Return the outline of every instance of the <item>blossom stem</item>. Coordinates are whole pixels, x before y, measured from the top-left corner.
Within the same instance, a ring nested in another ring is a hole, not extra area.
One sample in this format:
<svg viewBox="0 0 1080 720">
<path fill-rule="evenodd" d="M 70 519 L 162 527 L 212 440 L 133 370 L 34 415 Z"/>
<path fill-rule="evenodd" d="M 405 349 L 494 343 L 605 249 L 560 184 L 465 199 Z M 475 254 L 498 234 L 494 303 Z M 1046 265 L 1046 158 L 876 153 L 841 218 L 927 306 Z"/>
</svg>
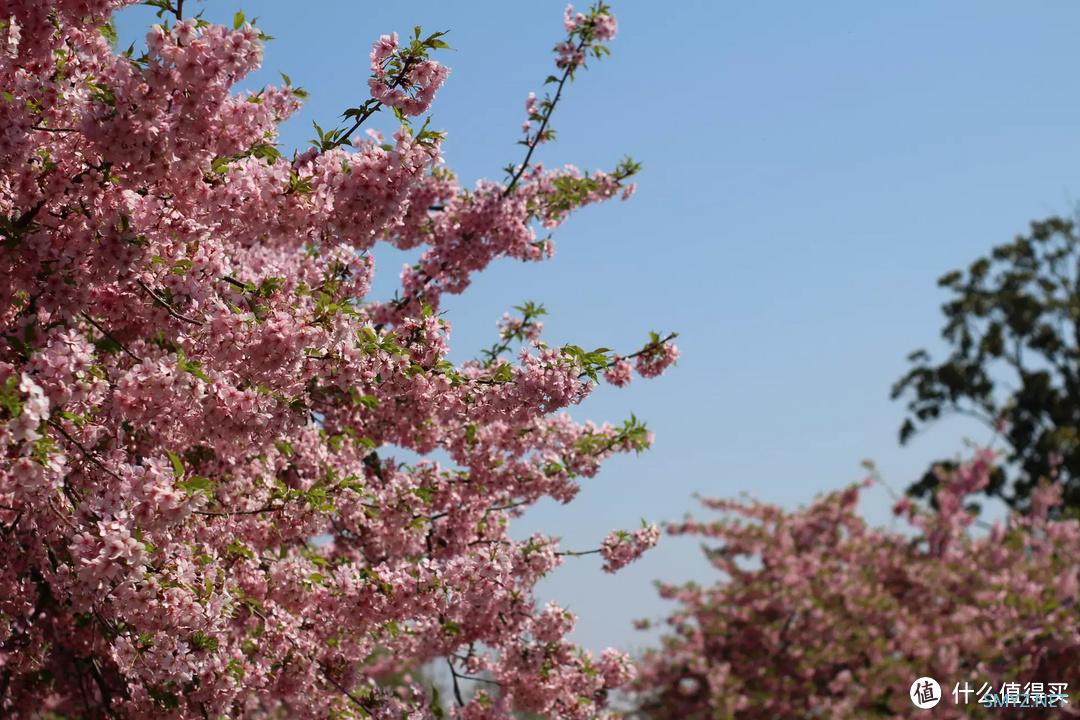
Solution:
<svg viewBox="0 0 1080 720">
<path fill-rule="evenodd" d="M 65 439 L 76 447 L 82 454 L 85 458 L 118 481 L 123 482 L 121 477 L 102 462 L 90 451 L 77 440 L 73 437 L 58 423 L 51 419 L 46 422 L 61 434 Z"/>
<path fill-rule="evenodd" d="M 565 84 L 576 66 L 569 62 L 563 72 L 558 84 L 554 98 L 546 108 L 540 125 L 535 135 L 529 143 L 526 155 L 521 165 L 512 177 L 502 196 L 507 197 L 514 189 L 530 163 L 531 157 L 544 136 L 545 131 L 555 108 L 560 98 Z M 576 51 L 580 53 L 586 42 L 582 37 L 577 46 Z"/>
<path fill-rule="evenodd" d="M 142 359 L 131 351 L 108 331 L 85 312 L 80 312 L 80 316 L 82 317 L 107 338 L 113 342 L 118 346 L 129 356 L 137 362 L 142 362 Z"/>
<path fill-rule="evenodd" d="M 200 326 L 204 324 L 203 322 L 186 316 L 180 313 L 166 300 L 157 294 L 144 283 L 140 280 L 136 280 L 136 283 L 173 317 L 182 321 Z"/>
<path fill-rule="evenodd" d="M 459 707 L 463 707 L 465 703 L 463 698 L 458 680 L 459 676 L 455 668 L 451 659 L 447 656 L 446 661 L 451 673 L 453 686 L 453 692 L 457 703 Z"/>
</svg>

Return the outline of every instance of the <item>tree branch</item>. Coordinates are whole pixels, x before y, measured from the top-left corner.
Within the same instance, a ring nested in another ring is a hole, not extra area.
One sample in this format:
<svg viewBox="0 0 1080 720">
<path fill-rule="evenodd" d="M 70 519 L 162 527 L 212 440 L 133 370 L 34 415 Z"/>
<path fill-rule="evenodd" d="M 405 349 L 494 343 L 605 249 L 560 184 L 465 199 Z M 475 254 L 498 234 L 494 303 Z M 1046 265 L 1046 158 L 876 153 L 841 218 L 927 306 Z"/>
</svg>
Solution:
<svg viewBox="0 0 1080 720">
<path fill-rule="evenodd" d="M 179 320 L 192 324 L 202 326 L 203 322 L 186 316 L 180 313 L 167 301 L 152 290 L 140 280 L 136 280 L 136 283 L 173 317 Z"/>
<path fill-rule="evenodd" d="M 126 354 L 137 362 L 142 362 L 141 358 L 136 355 L 106 329 L 94 320 L 85 312 L 80 312 L 80 316 L 83 318 L 106 337 L 120 347 Z"/>
<path fill-rule="evenodd" d="M 509 196 L 528 167 L 533 154 L 543 138 L 553 112 L 560 98 L 565 84 L 576 66 L 572 63 L 568 63 L 559 81 L 555 95 L 550 104 L 545 108 L 545 112 L 540 125 L 534 137 L 529 143 L 526 155 L 520 167 L 512 177 L 504 191 L 503 197 Z M 575 50 L 579 53 L 587 41 L 582 37 Z"/>
<path fill-rule="evenodd" d="M 65 439 L 76 447 L 87 460 L 108 474 L 119 482 L 123 482 L 123 479 L 115 472 L 109 468 L 103 463 L 90 451 L 77 440 L 73 437 L 58 423 L 51 419 L 46 422 L 61 434 Z"/>
</svg>

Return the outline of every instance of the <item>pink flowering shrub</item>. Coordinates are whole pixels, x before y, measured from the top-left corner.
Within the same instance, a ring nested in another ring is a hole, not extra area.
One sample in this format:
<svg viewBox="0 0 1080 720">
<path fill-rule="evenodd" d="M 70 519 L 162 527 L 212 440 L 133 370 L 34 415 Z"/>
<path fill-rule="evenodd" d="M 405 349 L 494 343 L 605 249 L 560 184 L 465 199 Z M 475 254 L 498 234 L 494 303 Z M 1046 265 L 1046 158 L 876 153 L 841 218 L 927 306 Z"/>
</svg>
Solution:
<svg viewBox="0 0 1080 720">
<path fill-rule="evenodd" d="M 1043 485 L 1044 504 L 1030 516 L 1014 516 L 983 531 L 968 530 L 976 519 L 962 501 L 987 483 L 994 456 L 985 450 L 953 473 L 943 473 L 935 512 L 920 510 L 905 499 L 895 510 L 911 524 L 907 531 L 871 529 L 855 512 L 860 490 L 870 482 L 828 495 L 795 513 L 757 502 L 705 500 L 702 504 L 725 515 L 711 523 L 689 519 L 667 530 L 716 542 L 706 555 L 725 578 L 713 587 L 661 585 L 663 596 L 678 601 L 679 609 L 667 619 L 668 635 L 642 658 L 636 687 L 637 717 L 657 719 L 772 718 L 966 717 L 984 711 L 987 717 L 1074 717 L 1076 701 L 1075 672 L 1080 665 L 1080 522 L 1048 519 L 1045 511 L 1059 498 L 1051 484 Z M 1004 683 L 1071 683 L 1072 698 L 1066 709 L 984 709 L 974 693 L 957 703 L 951 694 L 958 684 L 977 694 L 987 683 L 996 694 Z M 912 681 L 925 675 L 939 680 L 944 696 L 933 712 L 918 709 L 908 696 Z"/>
<path fill-rule="evenodd" d="M 605 371 L 626 372 L 609 350 L 543 344 L 540 306 L 526 304 L 501 324 L 499 342 L 480 359 L 455 365 L 447 359 L 452 327 L 438 312 L 443 293 L 459 293 L 497 257 L 544 260 L 554 247 L 537 236 L 583 206 L 630 192 L 631 161 L 608 173 L 546 168 L 532 161 L 559 94 L 534 107 L 539 127 L 504 182 L 484 181 L 467 190 L 441 162 L 442 134 L 408 121 L 430 107 L 448 71 L 429 55 L 445 45 L 440 35 L 380 38 L 371 53 L 371 98 L 345 112 L 345 126 L 319 131 L 313 148 L 285 159 L 275 144 L 278 124 L 297 109 L 305 94 L 289 82 L 254 93 L 233 93 L 234 84 L 260 65 L 264 36 L 240 16 L 231 28 L 182 17 L 183 1 L 155 0 L 165 21 L 148 31 L 145 53 L 113 53 L 107 38 L 115 0 L 0 0 L 0 443 L 5 461 L 0 469 L 0 716 L 20 718 L 420 718 L 443 713 L 430 688 L 390 680 L 435 659 L 452 674 L 454 717 L 493 720 L 524 710 L 555 718 L 592 718 L 605 714 L 608 693 L 633 678 L 628 658 L 612 650 L 596 658 L 565 640 L 574 618 L 557 607 L 534 608 L 533 586 L 569 554 L 550 536 L 511 540 L 510 520 L 543 496 L 567 502 L 610 454 L 646 448 L 652 436 L 635 418 L 619 426 L 575 422 L 563 410 L 587 397 Z M 378 242 L 419 253 L 394 301 L 368 298 Z M 568 20 L 568 42 L 579 52 L 599 59 L 616 26 L 606 6 Z M 401 121 L 391 140 L 355 131 L 387 105 Z M 610 549 L 610 563 L 622 564 L 656 539 Z M 559 93 L 582 65 L 561 62 Z M 411 465 L 392 459 L 394 446 L 423 458 Z"/>
</svg>

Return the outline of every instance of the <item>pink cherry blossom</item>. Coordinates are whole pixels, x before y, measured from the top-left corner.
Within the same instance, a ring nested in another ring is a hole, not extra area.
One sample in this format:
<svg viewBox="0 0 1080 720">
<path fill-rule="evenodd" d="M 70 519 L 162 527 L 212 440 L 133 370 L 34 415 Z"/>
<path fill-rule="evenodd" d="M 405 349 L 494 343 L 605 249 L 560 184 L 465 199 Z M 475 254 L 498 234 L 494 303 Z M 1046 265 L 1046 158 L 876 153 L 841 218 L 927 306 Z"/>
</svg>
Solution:
<svg viewBox="0 0 1080 720">
<path fill-rule="evenodd" d="M 616 358 L 611 366 L 604 373 L 604 377 L 607 382 L 617 387 L 622 387 L 628 384 L 631 380 L 631 366 L 629 362 L 622 358 Z"/>
<path fill-rule="evenodd" d="M 177 2 L 146 35 L 146 55 L 118 56 L 101 30 L 121 3 L 110 0 L 10 0 L 0 12 L 0 155 L 0 324 L 7 341 L 0 353 L 0 536 L 7 550 L 0 572 L 0 716 L 15 718 L 430 718 L 433 692 L 410 673 L 430 662 L 451 667 L 460 689 L 449 702 L 456 717 L 508 720 L 521 710 L 559 719 L 605 717 L 611 693 L 633 677 L 627 658 L 611 650 L 596 658 L 567 639 L 574 617 L 557 606 L 537 608 L 534 586 L 569 558 L 556 539 L 540 534 L 517 541 L 511 523 L 543 497 L 568 502 L 614 453 L 644 450 L 652 436 L 636 419 L 619 424 L 574 421 L 568 409 L 588 397 L 613 355 L 545 344 L 537 306 L 504 321 L 489 358 L 451 362 L 452 326 L 439 309 L 444 293 L 461 293 L 499 257 L 540 262 L 554 252 L 549 232 L 582 207 L 624 194 L 637 167 L 627 162 L 610 172 L 544 167 L 529 150 L 510 179 L 464 187 L 442 161 L 442 134 L 403 122 L 387 140 L 360 125 L 387 104 L 407 117 L 428 111 L 449 70 L 429 55 L 442 47 L 438 34 L 406 43 L 383 35 L 371 50 L 371 98 L 346 116 L 351 124 L 321 132 L 314 148 L 282 157 L 277 127 L 299 108 L 305 94 L 288 83 L 254 92 L 234 89 L 262 63 L 264 35 L 248 22 L 232 29 L 181 16 Z M 377 243 L 418 251 L 394 301 L 371 296 Z M 588 18 L 572 38 L 590 48 L 613 24 Z M 631 546 L 610 549 L 619 564 L 655 538 L 635 535 Z M 533 108 L 549 121 L 554 102 Z"/>
<path fill-rule="evenodd" d="M 716 520 L 688 520 L 667 526 L 669 534 L 697 536 L 710 543 L 705 556 L 722 576 L 713 586 L 661 584 L 661 594 L 679 605 L 663 623 L 667 633 L 641 659 L 634 703 L 644 716 L 660 720 L 705 717 L 866 717 L 883 712 L 902 719 L 926 715 L 908 700 L 909 685 L 919 676 L 935 677 L 946 694 L 935 717 L 968 718 L 977 698 L 968 707 L 950 702 L 949 692 L 957 683 L 998 688 L 1004 683 L 1058 682 L 1080 663 L 1080 618 L 1074 608 L 1080 582 L 1080 522 L 1074 519 L 1048 519 L 1046 510 L 1061 499 L 1050 483 L 1038 490 L 1043 507 L 983 530 L 972 529 L 973 517 L 963 501 L 988 483 L 995 454 L 983 449 L 953 471 L 941 470 L 937 510 L 921 509 L 905 498 L 896 507 L 911 527 L 885 530 L 870 527 L 857 513 L 857 497 L 872 481 L 821 497 L 808 507 L 793 511 L 751 500 L 704 500 L 705 507 L 722 513 Z M 1003 717 L 1029 717 L 1031 711 L 1002 709 Z M 1069 710 L 1047 709 L 1042 716 L 1065 718 Z"/>
<path fill-rule="evenodd" d="M 634 532 L 620 531 L 615 531 L 609 534 L 602 543 L 600 551 L 604 559 L 604 571 L 609 572 L 614 572 L 639 558 L 649 549 L 655 546 L 659 540 L 660 534 L 658 526 L 647 524 Z"/>
</svg>

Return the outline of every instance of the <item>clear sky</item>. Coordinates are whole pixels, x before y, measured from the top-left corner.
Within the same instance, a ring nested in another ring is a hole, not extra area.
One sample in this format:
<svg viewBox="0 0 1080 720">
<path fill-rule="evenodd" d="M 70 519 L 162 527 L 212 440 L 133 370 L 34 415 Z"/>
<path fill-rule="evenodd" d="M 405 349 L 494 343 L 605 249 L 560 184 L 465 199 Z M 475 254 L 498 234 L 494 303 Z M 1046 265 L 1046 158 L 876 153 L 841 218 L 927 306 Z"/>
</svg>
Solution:
<svg viewBox="0 0 1080 720">
<path fill-rule="evenodd" d="M 614 459 L 569 507 L 544 503 L 521 521 L 518 535 L 538 529 L 562 536 L 570 549 L 595 548 L 608 529 L 682 517 L 694 492 L 725 497 L 745 491 L 792 507 L 861 477 L 860 460 L 873 457 L 892 486 L 902 488 L 935 458 L 957 454 L 963 437 L 986 440 L 985 430 L 958 422 L 945 423 L 900 449 L 895 441 L 904 408 L 887 397 L 909 350 L 940 347 L 937 278 L 1023 230 L 1030 219 L 1072 211 L 1077 191 L 1080 45 L 1080 4 L 1062 1 L 752 2 L 614 2 L 621 29 L 611 56 L 579 76 L 555 114 L 558 143 L 540 148 L 543 163 L 610 168 L 627 152 L 645 164 L 634 199 L 585 209 L 558 230 L 555 260 L 543 264 L 498 263 L 444 306 L 454 327 L 454 359 L 467 359 L 492 342 L 500 313 L 528 298 L 548 306 L 547 341 L 633 350 L 651 330 L 679 330 L 682 359 L 666 376 L 618 390 L 604 387 L 575 412 L 576 417 L 620 421 L 634 411 L 658 436 L 653 450 L 640 456 Z M 453 50 L 440 56 L 453 69 L 434 106 L 434 126 L 448 131 L 445 158 L 465 181 L 501 176 L 500 168 L 519 159 L 524 97 L 552 71 L 550 48 L 561 36 L 562 3 L 428 0 L 405 3 L 261 0 L 188 0 L 188 7 L 224 22 L 241 8 L 275 39 L 266 48 L 263 71 L 244 86 L 276 82 L 281 70 L 312 93 L 306 108 L 283 128 L 283 150 L 302 147 L 312 135 L 311 120 L 330 128 L 340 111 L 365 99 L 369 44 L 389 31 L 448 30 Z M 614 577 L 602 574 L 595 556 L 572 561 L 540 589 L 580 615 L 576 638 L 587 646 L 635 648 L 648 639 L 631 628 L 632 620 L 664 611 L 650 580 L 711 579 L 694 543 L 667 539 L 649 556 Z M 133 8 L 119 18 L 123 46 L 141 36 L 153 13 Z M 379 253 L 382 293 L 392 292 L 404 256 Z M 880 490 L 863 501 L 868 517 L 887 523 L 889 498 Z"/>
</svg>

